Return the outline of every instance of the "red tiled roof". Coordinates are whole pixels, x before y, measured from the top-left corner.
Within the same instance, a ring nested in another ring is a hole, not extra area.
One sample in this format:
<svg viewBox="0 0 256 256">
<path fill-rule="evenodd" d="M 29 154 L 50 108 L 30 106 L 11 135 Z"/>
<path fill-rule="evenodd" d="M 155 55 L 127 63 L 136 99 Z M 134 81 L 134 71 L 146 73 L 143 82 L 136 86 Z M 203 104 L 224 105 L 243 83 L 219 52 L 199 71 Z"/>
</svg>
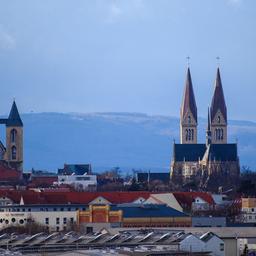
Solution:
<svg viewBox="0 0 256 256">
<path fill-rule="evenodd" d="M 56 176 L 35 176 L 37 177 L 32 177 L 32 180 L 31 183 L 27 186 L 31 188 L 33 187 L 48 186 L 52 186 L 54 182 L 58 181 L 58 177 Z"/>
<path fill-rule="evenodd" d="M 103 197 L 108 201 L 113 204 L 128 203 L 132 203 L 137 199 L 141 197 L 146 199 L 150 196 L 150 192 L 55 192 L 38 192 L 30 190 L 23 191 L 11 190 L 13 191 L 0 190 L 0 196 L 5 196 L 11 199 L 15 203 L 19 203 L 22 195 L 25 204 L 65 204 L 69 203 L 74 204 L 88 204 L 92 201 L 99 197 Z"/>
<path fill-rule="evenodd" d="M 209 204 L 213 205 L 214 203 L 214 201 L 210 193 L 204 192 L 173 192 L 173 194 L 178 202 L 182 205 L 187 207 L 190 208 L 191 208 L 192 203 L 194 202 L 197 197 L 201 198 L 202 199 Z"/>
<path fill-rule="evenodd" d="M 10 167 L 4 166 L 4 165 L 0 163 L 0 181 L 19 181 L 21 177 L 21 172 L 17 170 L 9 168 Z"/>
</svg>

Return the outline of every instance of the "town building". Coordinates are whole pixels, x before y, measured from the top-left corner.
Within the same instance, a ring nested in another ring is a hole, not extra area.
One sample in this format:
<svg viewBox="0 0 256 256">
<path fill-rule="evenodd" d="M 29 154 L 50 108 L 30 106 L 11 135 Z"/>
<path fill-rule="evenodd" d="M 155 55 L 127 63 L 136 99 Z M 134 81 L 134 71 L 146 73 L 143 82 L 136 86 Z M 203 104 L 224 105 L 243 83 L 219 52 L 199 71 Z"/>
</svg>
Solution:
<svg viewBox="0 0 256 256">
<path fill-rule="evenodd" d="M 92 172 L 92 168 L 90 164 L 64 164 L 64 167 L 59 169 L 58 170 L 58 175 L 82 175 L 86 174 L 90 175 Z"/>
<path fill-rule="evenodd" d="M 242 205 L 241 206 L 241 212 L 238 218 L 238 221 L 243 223 L 247 223 L 256 224 L 256 198 L 242 198 L 241 201 Z"/>
<path fill-rule="evenodd" d="M 63 185 L 67 185 L 71 186 L 76 190 L 80 191 L 91 190 L 91 191 L 96 190 L 97 184 L 97 176 L 95 175 L 87 175 L 86 173 L 83 175 L 58 175 L 58 181 L 53 183 L 56 185 L 60 186 Z"/>
<path fill-rule="evenodd" d="M 237 185 L 240 172 L 240 166 L 236 143 L 232 144 L 228 143 L 228 118 L 227 111 L 220 73 L 220 69 L 218 67 L 215 83 L 214 91 L 210 108 L 208 110 L 208 121 L 206 131 L 206 143 L 198 143 L 198 122 L 197 107 L 191 77 L 190 68 L 188 68 L 180 114 L 180 144 L 174 142 L 173 147 L 173 153 L 170 171 L 172 181 L 176 184 L 183 185 L 193 182 L 201 189 L 216 191 L 220 189 L 229 189 Z"/>
<path fill-rule="evenodd" d="M 200 240 L 204 242 L 207 251 L 210 251 L 212 256 L 224 256 L 225 254 L 225 246 L 224 242 L 220 237 L 215 234 L 211 232 L 208 232 L 204 234 L 200 237 Z"/>
</svg>

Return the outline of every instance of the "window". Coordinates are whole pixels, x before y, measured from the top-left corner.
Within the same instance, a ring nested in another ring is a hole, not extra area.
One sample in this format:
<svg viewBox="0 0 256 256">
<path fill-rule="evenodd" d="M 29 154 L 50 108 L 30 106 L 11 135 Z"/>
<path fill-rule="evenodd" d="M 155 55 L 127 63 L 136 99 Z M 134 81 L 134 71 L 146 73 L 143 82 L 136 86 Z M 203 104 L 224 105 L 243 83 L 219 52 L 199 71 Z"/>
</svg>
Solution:
<svg viewBox="0 0 256 256">
<path fill-rule="evenodd" d="M 221 121 L 220 116 L 218 116 L 217 119 L 218 123 L 222 122 Z"/>
<path fill-rule="evenodd" d="M 191 138 L 191 131 L 192 130 L 188 129 L 188 139 L 190 142 Z"/>
<path fill-rule="evenodd" d="M 16 160 L 16 148 L 14 145 L 11 149 L 11 152 L 12 160 Z"/>
<path fill-rule="evenodd" d="M 81 181 L 90 180 L 90 177 L 76 177 L 77 182 L 78 181 Z"/>
<path fill-rule="evenodd" d="M 223 140 L 223 129 L 220 129 L 220 139 Z"/>
<path fill-rule="evenodd" d="M 63 224 L 67 224 L 67 218 L 65 216 L 63 219 Z"/>
<path fill-rule="evenodd" d="M 220 243 L 220 251 L 224 251 L 224 243 Z"/>
<path fill-rule="evenodd" d="M 188 124 L 191 124 L 191 118 L 192 117 L 188 116 Z"/>
<path fill-rule="evenodd" d="M 188 141 L 188 129 L 186 129 L 185 132 L 185 140 Z"/>
<path fill-rule="evenodd" d="M 49 222 L 49 218 L 47 218 L 49 217 L 45 218 L 45 224 L 47 224 L 48 226 Z"/>
<path fill-rule="evenodd" d="M 59 230 L 59 226 L 57 226 L 56 229 L 57 233 Z"/>
<path fill-rule="evenodd" d="M 14 143 L 16 142 L 17 132 L 15 129 L 12 129 L 11 132 L 11 142 Z"/>
<path fill-rule="evenodd" d="M 56 219 L 56 224 L 60 224 L 60 218 L 58 216 Z"/>
<path fill-rule="evenodd" d="M 14 223 L 16 220 L 17 219 L 13 218 L 10 220 Z"/>
<path fill-rule="evenodd" d="M 70 219 L 70 223 L 73 224 L 74 222 L 74 218 L 72 216 Z"/>
</svg>

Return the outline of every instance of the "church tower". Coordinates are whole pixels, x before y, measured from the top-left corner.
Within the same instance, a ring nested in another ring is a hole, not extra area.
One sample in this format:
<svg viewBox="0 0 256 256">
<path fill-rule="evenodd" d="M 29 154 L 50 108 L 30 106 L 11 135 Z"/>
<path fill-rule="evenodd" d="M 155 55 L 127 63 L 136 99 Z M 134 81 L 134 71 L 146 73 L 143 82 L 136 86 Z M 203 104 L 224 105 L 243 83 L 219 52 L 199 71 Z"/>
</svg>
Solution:
<svg viewBox="0 0 256 256">
<path fill-rule="evenodd" d="M 210 111 L 208 107 L 208 120 L 207 124 L 206 139 L 206 144 L 208 147 L 211 143 L 212 138 L 211 131 L 211 126 L 210 115 Z"/>
<path fill-rule="evenodd" d="M 188 68 L 187 71 L 185 86 L 181 108 L 180 115 L 180 140 L 181 144 L 196 144 L 197 142 L 197 108 L 194 94 L 191 76 L 190 72 L 190 68 Z"/>
<path fill-rule="evenodd" d="M 14 100 L 8 119 L 6 121 L 6 149 L 5 160 L 9 163 L 10 167 L 17 169 L 22 171 L 23 167 L 23 124 L 19 114 L 17 106 Z"/>
<path fill-rule="evenodd" d="M 227 110 L 225 102 L 224 93 L 223 91 L 219 67 L 217 70 L 217 76 L 216 76 L 214 92 L 213 96 L 210 110 L 211 130 L 211 135 L 212 139 L 211 140 L 212 144 L 226 144 L 227 142 Z"/>
</svg>

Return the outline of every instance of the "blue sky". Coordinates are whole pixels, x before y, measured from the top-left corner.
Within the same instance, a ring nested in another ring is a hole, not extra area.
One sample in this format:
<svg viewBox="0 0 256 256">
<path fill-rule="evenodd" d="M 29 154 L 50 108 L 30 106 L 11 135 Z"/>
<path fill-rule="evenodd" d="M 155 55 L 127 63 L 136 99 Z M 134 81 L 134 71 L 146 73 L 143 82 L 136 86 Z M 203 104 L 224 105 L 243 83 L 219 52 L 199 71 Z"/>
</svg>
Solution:
<svg viewBox="0 0 256 256">
<path fill-rule="evenodd" d="M 216 70 L 216 56 L 220 56 L 222 78 L 228 109 L 229 118 L 256 120 L 256 115 L 254 106 L 256 91 L 256 19 L 255 14 L 256 0 L 89 0 L 42 0 L 0 0 L 0 84 L 1 88 L 0 107 L 0 114 L 6 114 L 10 109 L 12 98 L 15 97 L 21 112 L 41 112 L 46 111 L 69 112 L 100 112 L 104 111 L 119 112 L 143 112 L 151 114 L 178 116 L 184 84 L 186 64 L 186 56 L 191 56 L 191 69 L 199 115 L 206 117 L 212 94 Z"/>
</svg>

